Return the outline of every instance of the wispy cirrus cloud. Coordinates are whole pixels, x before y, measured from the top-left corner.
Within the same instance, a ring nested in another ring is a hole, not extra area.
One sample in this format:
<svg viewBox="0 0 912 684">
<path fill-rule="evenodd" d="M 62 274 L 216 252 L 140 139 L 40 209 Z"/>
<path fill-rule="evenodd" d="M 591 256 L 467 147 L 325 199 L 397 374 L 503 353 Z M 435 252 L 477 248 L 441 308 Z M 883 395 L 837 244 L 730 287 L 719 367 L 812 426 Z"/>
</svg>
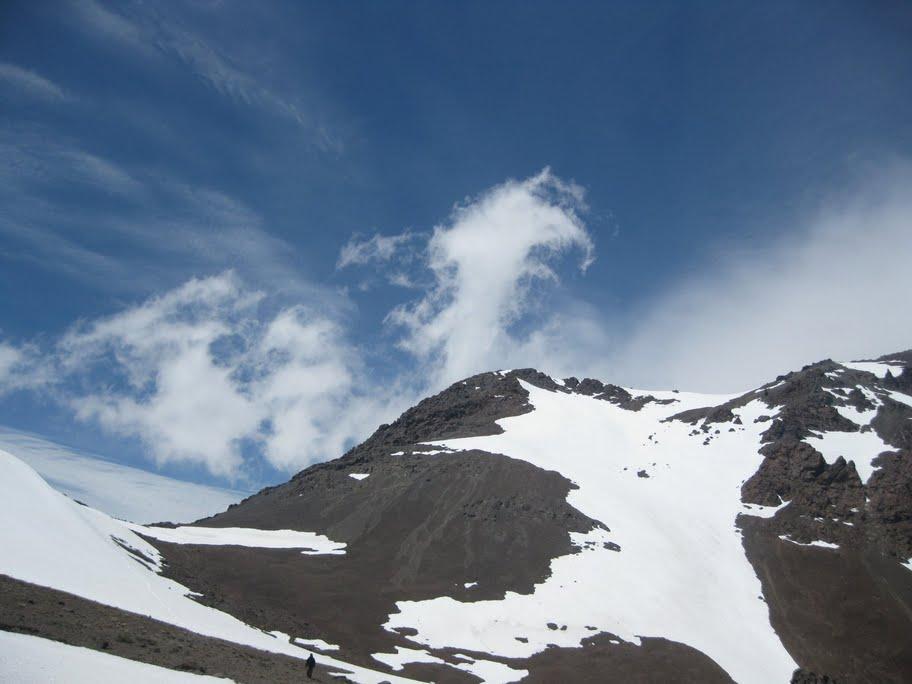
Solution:
<svg viewBox="0 0 912 684">
<path fill-rule="evenodd" d="M 400 255 L 402 249 L 417 237 L 414 233 L 408 231 L 400 234 L 387 236 L 376 233 L 368 239 L 354 234 L 342 248 L 337 261 L 336 268 L 341 269 L 351 266 L 375 263 L 385 263 Z"/>
<path fill-rule="evenodd" d="M 60 102 L 68 99 L 66 92 L 59 86 L 52 81 L 31 70 L 9 63 L 0 63 L 0 82 L 10 88 L 34 98 L 53 103 Z"/>
<path fill-rule="evenodd" d="M 269 75 L 253 71 L 249 62 L 231 55 L 231 45 L 220 44 L 190 27 L 181 17 L 178 6 L 138 4 L 120 5 L 115 10 L 96 0 L 72 0 L 73 15 L 79 27 L 91 35 L 124 47 L 137 56 L 146 60 L 172 59 L 190 71 L 215 91 L 237 103 L 257 107 L 292 121 L 309 132 L 313 145 L 325 152 L 340 153 L 345 145 L 342 138 L 334 133 L 329 124 L 315 115 L 313 106 L 308 106 L 306 97 L 296 94 L 293 86 L 281 87 L 271 85 Z"/>
<path fill-rule="evenodd" d="M 94 285 L 134 292 L 160 288 L 163 281 L 174 283 L 192 273 L 219 272 L 233 267 L 252 280 L 296 296 L 320 297 L 330 306 L 343 306 L 342 300 L 331 288 L 318 286 L 295 264 L 295 248 L 267 230 L 262 216 L 239 199 L 219 190 L 192 184 L 159 170 L 128 166 L 88 150 L 75 142 L 51 137 L 34 125 L 0 129 L 0 195 L 5 211 L 0 220 L 0 234 L 5 238 L 0 257 L 33 263 Z"/>
<path fill-rule="evenodd" d="M 74 186 L 82 186 L 107 194 L 116 194 L 135 197 L 142 189 L 142 184 L 115 162 L 85 150 L 76 143 L 59 139 L 36 127 L 28 126 L 17 126 L 0 129 L 0 177 L 6 186 L 5 193 L 14 187 L 17 191 L 33 189 L 36 184 Z"/>
</svg>

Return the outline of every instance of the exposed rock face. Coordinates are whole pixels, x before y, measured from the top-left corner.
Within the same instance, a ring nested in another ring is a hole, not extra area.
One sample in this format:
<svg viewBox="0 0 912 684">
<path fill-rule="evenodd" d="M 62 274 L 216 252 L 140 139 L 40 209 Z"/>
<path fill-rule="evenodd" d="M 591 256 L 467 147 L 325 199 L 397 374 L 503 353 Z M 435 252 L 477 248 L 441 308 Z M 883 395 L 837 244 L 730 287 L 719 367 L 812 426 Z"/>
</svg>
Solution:
<svg viewBox="0 0 912 684">
<path fill-rule="evenodd" d="M 763 461 L 757 472 L 742 485 L 742 501 L 772 507 L 788 501 L 788 505 L 769 520 L 740 517 L 747 554 L 761 579 L 774 626 L 792 655 L 811 671 L 798 670 L 792 682 L 906 682 L 912 672 L 912 653 L 887 635 L 911 630 L 912 575 L 895 562 L 912 558 L 912 453 L 908 449 L 912 428 L 912 407 L 892 397 L 890 390 L 909 391 L 912 381 L 909 352 L 879 359 L 902 362 L 901 372 L 888 371 L 884 378 L 824 361 L 778 378 L 776 383 L 722 405 L 678 415 L 708 433 L 712 426 L 730 421 L 729 411 L 759 394 L 776 415 L 763 435 Z M 804 438 L 827 432 L 860 432 L 872 429 L 886 443 L 899 449 L 882 453 L 872 462 L 876 469 L 864 484 L 854 464 L 840 457 L 829 464 Z M 875 413 L 868 426 L 855 424 L 839 413 L 839 407 Z M 837 552 L 804 545 L 821 542 L 839 546 Z"/>
<path fill-rule="evenodd" d="M 837 681 L 826 675 L 820 675 L 803 669 L 799 669 L 795 671 L 791 680 L 791 684 L 838 684 Z"/>
</svg>

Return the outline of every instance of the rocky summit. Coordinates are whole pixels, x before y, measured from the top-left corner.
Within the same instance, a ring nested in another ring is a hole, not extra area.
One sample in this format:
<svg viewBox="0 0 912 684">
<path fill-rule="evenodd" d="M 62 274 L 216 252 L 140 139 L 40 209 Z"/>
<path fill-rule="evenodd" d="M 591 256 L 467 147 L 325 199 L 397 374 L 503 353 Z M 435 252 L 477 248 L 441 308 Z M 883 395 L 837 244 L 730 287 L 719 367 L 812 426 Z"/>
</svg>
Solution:
<svg viewBox="0 0 912 684">
<path fill-rule="evenodd" d="M 469 377 L 422 401 L 335 461 L 317 464 L 192 526 L 145 526 L 119 521 L 64 497 L 13 456 L 0 454 L 3 519 L 21 521 L 0 530 L 0 636 L 36 635 L 162 669 L 245 682 L 301 682 L 308 654 L 316 657 L 315 681 L 402 682 L 909 682 L 912 674 L 912 351 L 864 361 L 814 363 L 745 393 L 723 396 L 677 391 L 639 391 L 588 378 L 555 379 L 533 369 L 495 371 Z"/>
</svg>

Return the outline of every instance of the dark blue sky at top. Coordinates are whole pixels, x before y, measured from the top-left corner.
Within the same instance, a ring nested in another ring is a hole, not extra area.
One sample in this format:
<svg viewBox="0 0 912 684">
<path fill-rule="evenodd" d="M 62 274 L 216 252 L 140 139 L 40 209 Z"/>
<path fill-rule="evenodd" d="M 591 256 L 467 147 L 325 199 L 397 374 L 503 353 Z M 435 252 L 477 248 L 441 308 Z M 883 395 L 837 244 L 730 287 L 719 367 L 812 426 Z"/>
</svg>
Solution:
<svg viewBox="0 0 912 684">
<path fill-rule="evenodd" d="M 611 314 L 629 315 L 658 291 L 736 250 L 757 249 L 789 226 L 789 219 L 863 176 L 876 164 L 912 153 L 912 12 L 904 2 L 419 2 L 133 3 L 101 5 L 148 31 L 133 42 L 95 25 L 81 4 L 5 1 L 0 6 L 0 62 L 38 73 L 64 90 L 66 98 L 49 102 L 5 87 L 0 94 L 6 170 L 0 233 L 0 332 L 16 344 L 60 333 L 77 319 L 107 314 L 188 279 L 234 267 L 255 283 L 261 276 L 242 253 L 211 259 L 203 240 L 195 251 L 153 249 L 118 228 L 155 217 L 174 222 L 167 194 L 149 190 L 138 203 L 122 194 L 47 172 L 14 189 L 5 181 L 28 170 L 17 152 L 39 145 L 77 147 L 145 180 L 205 187 L 235 199 L 261 218 L 263 231 L 291 245 L 283 259 L 306 279 L 331 288 L 352 287 L 352 335 L 366 345 L 382 333 L 382 317 L 407 294 L 385 285 L 357 292 L 361 271 L 335 269 L 340 248 L 355 233 L 426 231 L 446 219 L 454 203 L 510 178 L 526 178 L 546 166 L 585 187 L 597 260 L 584 276 L 567 268 L 563 291 Z M 200 39 L 251 79 L 246 91 L 220 81 L 180 51 Z M 20 399 L 5 410 L 25 428 L 34 429 L 53 412 L 38 399 Z M 58 237 L 66 247 L 50 253 L 23 226 Z M 123 271 L 97 271 L 85 252 L 129 265 Z"/>
</svg>

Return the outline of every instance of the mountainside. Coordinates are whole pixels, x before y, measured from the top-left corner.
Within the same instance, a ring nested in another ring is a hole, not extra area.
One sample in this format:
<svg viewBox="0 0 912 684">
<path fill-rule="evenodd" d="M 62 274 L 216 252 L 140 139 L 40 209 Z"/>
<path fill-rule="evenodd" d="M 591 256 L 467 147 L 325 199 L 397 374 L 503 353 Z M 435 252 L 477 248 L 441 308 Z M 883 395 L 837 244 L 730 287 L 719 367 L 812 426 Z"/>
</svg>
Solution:
<svg viewBox="0 0 912 684">
<path fill-rule="evenodd" d="M 351 681 L 524 682 L 585 681 L 772 682 L 899 682 L 912 680 L 912 399 L 912 351 L 863 362 L 812 364 L 744 394 L 726 396 L 630 390 L 591 379 L 555 380 L 532 369 L 485 373 L 466 379 L 421 402 L 336 461 L 316 465 L 192 527 L 146 527 L 121 523 L 57 495 L 12 456 L 1 460 L 4 518 L 27 521 L 0 533 L 3 629 L 25 632 L 158 665 L 247 681 L 298 681 L 301 658 L 316 652 L 323 682 L 334 672 Z M 147 648 L 136 645 L 137 635 L 155 635 Z"/>
</svg>

